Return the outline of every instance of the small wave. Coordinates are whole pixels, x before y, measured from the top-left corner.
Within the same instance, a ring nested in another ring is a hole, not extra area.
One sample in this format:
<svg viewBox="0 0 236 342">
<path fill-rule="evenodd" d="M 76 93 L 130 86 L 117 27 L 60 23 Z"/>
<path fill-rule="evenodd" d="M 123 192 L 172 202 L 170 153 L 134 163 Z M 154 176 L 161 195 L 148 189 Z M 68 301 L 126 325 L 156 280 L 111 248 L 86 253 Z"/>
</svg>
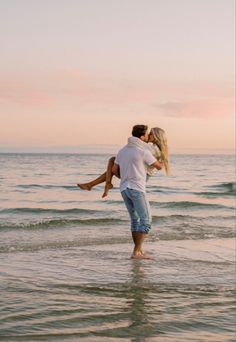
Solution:
<svg viewBox="0 0 236 342">
<path fill-rule="evenodd" d="M 76 185 L 60 185 L 40 184 L 21 184 L 23 185 L 19 185 L 16 187 L 23 189 L 31 189 L 35 188 L 46 189 L 65 189 L 71 191 L 78 190 L 78 186 Z"/>
<path fill-rule="evenodd" d="M 207 203 L 198 202 L 190 201 L 178 201 L 162 202 L 150 201 L 150 204 L 155 207 L 165 208 L 176 209 L 174 208 L 181 209 L 187 209 L 191 210 L 196 209 L 206 209 L 204 210 L 211 209 L 234 209 L 233 207 L 227 206 L 221 204 Z"/>
<path fill-rule="evenodd" d="M 212 188 L 216 189 L 221 190 L 221 194 L 222 192 L 225 193 L 231 193 L 235 194 L 236 192 L 236 183 L 234 182 L 227 182 L 218 184 L 214 185 L 208 187 L 210 188 Z"/>
<path fill-rule="evenodd" d="M 29 213 L 30 214 L 39 214 L 43 213 L 50 214 L 63 214 L 61 215 L 70 214 L 79 214 L 84 213 L 91 214 L 95 214 L 99 212 L 101 212 L 100 211 L 88 209 L 73 208 L 69 209 L 55 209 L 35 208 L 29 208 L 25 207 L 27 208 L 11 208 L 1 209 L 0 211 L 1 215 L 3 213 L 8 213 L 12 214 L 16 213 L 17 214 L 25 214 Z"/>
<path fill-rule="evenodd" d="M 235 196 L 236 192 L 236 183 L 232 182 L 227 182 L 229 183 L 223 183 L 215 185 L 213 185 L 206 187 L 211 191 L 194 192 L 195 195 L 212 198 L 225 197 L 231 196 Z"/>
<path fill-rule="evenodd" d="M 150 192 L 167 193 L 187 193 L 189 192 L 188 189 L 184 188 L 176 188 L 160 186 L 148 186 L 148 188 Z"/>
<path fill-rule="evenodd" d="M 235 216 L 216 216 L 208 215 L 203 217 L 201 216 L 188 215 L 184 214 L 183 215 L 179 214 L 175 214 L 171 215 L 162 215 L 158 216 L 154 215 L 152 217 L 152 221 L 154 222 L 167 221 L 171 221 L 182 220 L 180 221 L 187 220 L 195 220 L 199 221 L 199 222 L 204 220 L 208 221 L 214 219 L 216 219 L 222 221 L 230 221 L 234 222 L 235 218 Z"/>
<path fill-rule="evenodd" d="M 117 218 L 96 218 L 92 219 L 52 219 L 44 220 L 36 222 L 22 223 L 11 224 L 7 223 L 0 223 L 0 229 L 28 229 L 26 230 L 35 229 L 40 229 L 57 228 L 61 228 L 71 226 L 77 226 L 88 225 L 92 227 L 94 226 L 105 225 L 109 225 L 114 224 L 118 225 L 126 221 Z"/>
<path fill-rule="evenodd" d="M 131 240 L 125 236 L 120 238 L 118 237 L 109 237 L 98 239 L 99 238 L 93 239 L 94 238 L 85 239 L 81 239 L 77 240 L 77 239 L 61 241 L 49 241 L 40 243 L 29 243 L 15 244 L 0 246 L 0 253 L 4 253 L 9 252 L 13 253 L 16 252 L 30 252 L 43 250 L 48 249 L 52 250 L 53 249 L 60 249 L 78 247 L 96 246 L 103 245 L 112 245 L 128 243 Z"/>
<path fill-rule="evenodd" d="M 209 192 L 194 192 L 194 196 L 195 195 L 208 198 L 212 198 L 227 197 L 233 196 L 236 195 L 232 192 L 213 192 L 207 191 Z"/>
</svg>

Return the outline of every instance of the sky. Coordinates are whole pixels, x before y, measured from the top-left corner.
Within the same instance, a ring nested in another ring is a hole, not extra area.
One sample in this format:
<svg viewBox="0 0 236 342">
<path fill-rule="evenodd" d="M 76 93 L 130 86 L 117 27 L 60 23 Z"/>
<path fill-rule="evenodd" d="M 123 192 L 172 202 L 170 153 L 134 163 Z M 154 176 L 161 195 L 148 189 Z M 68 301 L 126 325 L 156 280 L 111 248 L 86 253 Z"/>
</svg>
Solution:
<svg viewBox="0 0 236 342">
<path fill-rule="evenodd" d="M 0 0 L 0 151 L 18 150 L 51 149 L 68 150 L 84 145 L 124 145 L 134 124 L 146 124 L 150 127 L 161 127 L 166 131 L 171 152 L 186 149 L 202 150 L 234 149 L 235 145 L 235 0 Z"/>
</svg>

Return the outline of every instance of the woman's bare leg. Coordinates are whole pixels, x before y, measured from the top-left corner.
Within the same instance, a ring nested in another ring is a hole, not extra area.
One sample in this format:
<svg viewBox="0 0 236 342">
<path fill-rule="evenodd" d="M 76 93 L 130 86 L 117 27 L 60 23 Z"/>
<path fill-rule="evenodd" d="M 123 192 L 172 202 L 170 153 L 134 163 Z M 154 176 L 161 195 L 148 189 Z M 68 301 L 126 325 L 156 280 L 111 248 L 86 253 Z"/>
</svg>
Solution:
<svg viewBox="0 0 236 342">
<path fill-rule="evenodd" d="M 77 186 L 79 186 L 81 189 L 90 191 L 94 186 L 104 182 L 106 182 L 103 195 L 102 196 L 103 198 L 107 196 L 110 189 L 114 187 L 113 186 L 111 182 L 114 175 L 112 172 L 112 167 L 114 164 L 115 157 L 111 157 L 108 162 L 106 172 L 105 172 L 97 178 L 92 181 L 85 183 L 78 183 Z"/>
<path fill-rule="evenodd" d="M 111 157 L 108 162 L 107 166 L 106 177 L 106 183 L 104 188 L 104 192 L 102 196 L 102 198 L 106 197 L 108 194 L 109 190 L 113 188 L 112 179 L 114 175 L 112 172 L 112 168 L 114 164 L 115 158 L 116 157 Z"/>
<path fill-rule="evenodd" d="M 104 173 L 94 180 L 86 183 L 78 183 L 77 186 L 78 186 L 82 189 L 85 190 L 89 190 L 89 191 L 91 190 L 93 186 L 97 185 L 106 181 L 106 173 L 108 172 L 104 172 Z"/>
</svg>

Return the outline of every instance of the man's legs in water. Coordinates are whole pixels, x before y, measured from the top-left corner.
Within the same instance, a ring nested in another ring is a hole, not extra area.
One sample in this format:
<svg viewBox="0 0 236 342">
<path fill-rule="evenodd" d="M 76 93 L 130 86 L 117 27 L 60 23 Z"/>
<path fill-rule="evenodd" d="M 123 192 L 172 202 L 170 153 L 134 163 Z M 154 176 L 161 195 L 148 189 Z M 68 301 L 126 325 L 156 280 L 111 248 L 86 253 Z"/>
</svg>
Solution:
<svg viewBox="0 0 236 342">
<path fill-rule="evenodd" d="M 134 244 L 134 249 L 131 258 L 138 259 L 150 259 L 150 257 L 146 256 L 143 251 L 143 246 L 144 240 L 151 227 L 151 216 L 149 206 L 146 199 L 145 194 L 139 191 L 131 189 L 126 189 L 121 193 L 130 216 L 131 220 L 131 226 L 132 236 Z"/>
</svg>

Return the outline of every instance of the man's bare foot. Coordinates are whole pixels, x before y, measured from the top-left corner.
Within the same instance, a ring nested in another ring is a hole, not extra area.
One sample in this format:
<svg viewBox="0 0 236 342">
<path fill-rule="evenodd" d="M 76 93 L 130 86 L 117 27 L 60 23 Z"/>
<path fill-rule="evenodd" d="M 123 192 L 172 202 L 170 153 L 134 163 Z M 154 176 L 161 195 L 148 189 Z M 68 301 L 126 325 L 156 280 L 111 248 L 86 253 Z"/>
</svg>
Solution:
<svg viewBox="0 0 236 342">
<path fill-rule="evenodd" d="M 76 185 L 82 189 L 82 190 L 86 190 L 90 191 L 92 188 L 92 187 L 89 183 L 86 183 L 82 184 L 78 184 Z"/>
<path fill-rule="evenodd" d="M 104 192 L 102 196 L 102 198 L 106 197 L 108 194 L 109 190 L 113 188 L 113 185 L 110 183 L 106 183 L 104 190 Z"/>
<path fill-rule="evenodd" d="M 146 259 L 150 260 L 154 258 L 153 257 L 148 255 L 146 255 L 142 252 L 138 252 L 140 253 L 134 253 L 131 255 L 131 259 L 138 259 L 138 260 L 142 259 Z"/>
</svg>

